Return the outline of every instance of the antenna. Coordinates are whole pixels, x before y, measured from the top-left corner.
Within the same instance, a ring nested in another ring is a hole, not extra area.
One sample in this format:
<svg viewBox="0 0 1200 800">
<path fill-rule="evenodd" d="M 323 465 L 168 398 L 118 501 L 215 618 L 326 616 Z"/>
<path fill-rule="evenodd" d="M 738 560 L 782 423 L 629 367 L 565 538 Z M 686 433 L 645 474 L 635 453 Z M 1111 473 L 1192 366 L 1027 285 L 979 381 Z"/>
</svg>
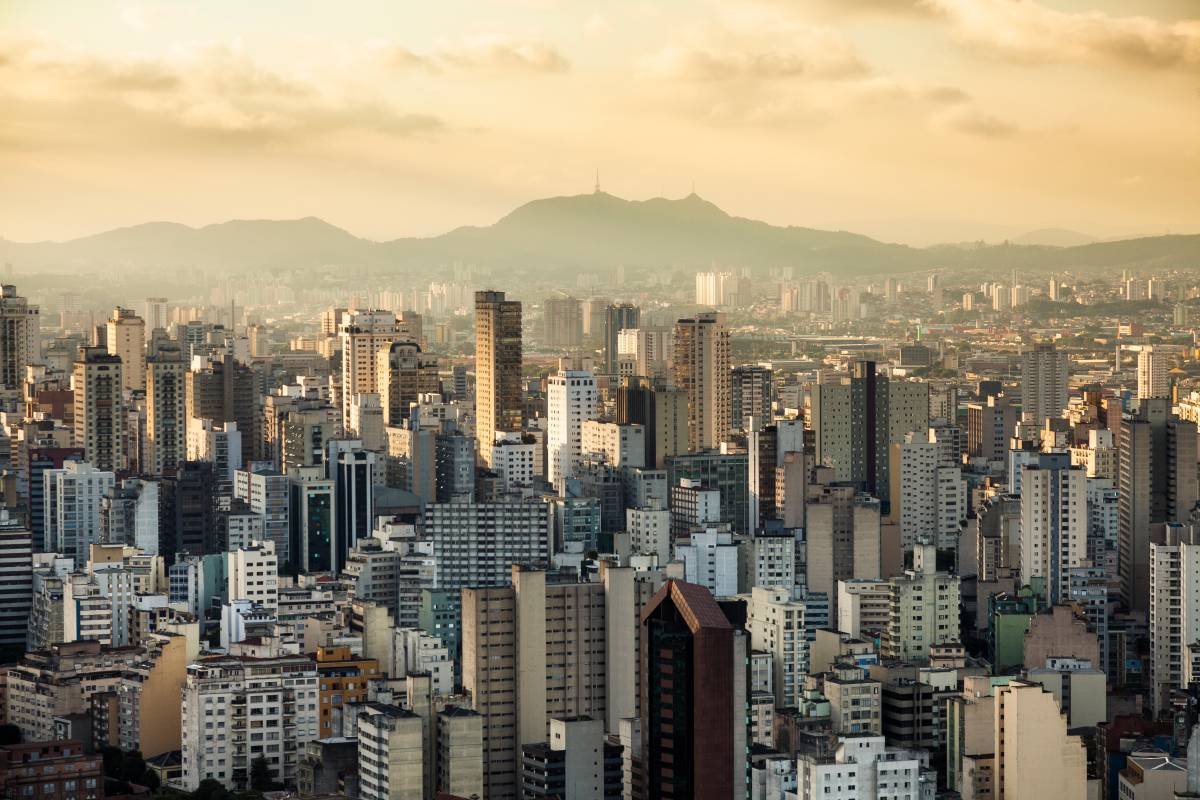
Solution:
<svg viewBox="0 0 1200 800">
<path fill-rule="evenodd" d="M 598 167 L 595 172 L 595 177 L 594 194 L 598 194 L 601 193 L 601 188 L 599 176 L 599 172 Z"/>
</svg>

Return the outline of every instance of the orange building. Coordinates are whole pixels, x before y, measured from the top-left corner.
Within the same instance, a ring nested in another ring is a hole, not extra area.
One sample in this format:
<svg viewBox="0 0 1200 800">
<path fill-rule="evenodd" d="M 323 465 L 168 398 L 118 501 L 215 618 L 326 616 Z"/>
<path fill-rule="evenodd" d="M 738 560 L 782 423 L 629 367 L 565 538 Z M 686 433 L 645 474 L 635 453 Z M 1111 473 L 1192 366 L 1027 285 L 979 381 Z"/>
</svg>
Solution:
<svg viewBox="0 0 1200 800">
<path fill-rule="evenodd" d="M 320 684 L 319 692 L 320 712 L 320 738 L 342 735 L 342 707 L 348 704 L 365 701 L 367 697 L 367 685 L 370 680 L 382 677 L 377 659 L 354 658 L 350 647 L 318 647 L 315 658 Z"/>
</svg>

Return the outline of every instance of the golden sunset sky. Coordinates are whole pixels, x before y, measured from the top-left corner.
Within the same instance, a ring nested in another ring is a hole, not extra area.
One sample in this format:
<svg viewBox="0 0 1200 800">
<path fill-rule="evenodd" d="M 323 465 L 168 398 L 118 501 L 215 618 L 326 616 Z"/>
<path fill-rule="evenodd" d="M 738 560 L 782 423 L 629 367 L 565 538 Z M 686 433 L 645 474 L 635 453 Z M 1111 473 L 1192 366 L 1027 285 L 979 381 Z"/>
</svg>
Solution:
<svg viewBox="0 0 1200 800">
<path fill-rule="evenodd" d="M 590 191 L 597 168 L 605 190 L 624 197 L 681 196 L 695 190 L 731 213 L 776 223 L 851 229 L 893 240 L 923 242 L 1063 226 L 1099 236 L 1200 231 L 1200 0 L 608 0 L 399 0 L 324 2 L 249 0 L 134 2 L 0 0 L 0 237 L 23 241 L 67 238 L 156 219 L 200 225 L 229 219 L 318 216 L 359 235 L 380 239 L 437 233 L 462 224 L 488 224 L 527 199 Z"/>
</svg>

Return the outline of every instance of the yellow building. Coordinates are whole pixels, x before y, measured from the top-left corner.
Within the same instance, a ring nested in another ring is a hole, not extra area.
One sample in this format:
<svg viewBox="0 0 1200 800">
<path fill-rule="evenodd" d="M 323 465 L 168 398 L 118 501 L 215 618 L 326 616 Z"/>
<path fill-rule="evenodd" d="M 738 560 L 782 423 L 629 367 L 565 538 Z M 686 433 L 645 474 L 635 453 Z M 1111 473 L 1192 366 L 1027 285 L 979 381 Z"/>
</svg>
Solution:
<svg viewBox="0 0 1200 800">
<path fill-rule="evenodd" d="M 368 681 L 381 677 L 378 659 L 371 658 L 355 658 L 348 646 L 333 647 L 318 647 L 315 658 L 319 680 L 320 729 L 318 739 L 342 735 L 342 709 L 345 705 L 366 701 Z"/>
</svg>

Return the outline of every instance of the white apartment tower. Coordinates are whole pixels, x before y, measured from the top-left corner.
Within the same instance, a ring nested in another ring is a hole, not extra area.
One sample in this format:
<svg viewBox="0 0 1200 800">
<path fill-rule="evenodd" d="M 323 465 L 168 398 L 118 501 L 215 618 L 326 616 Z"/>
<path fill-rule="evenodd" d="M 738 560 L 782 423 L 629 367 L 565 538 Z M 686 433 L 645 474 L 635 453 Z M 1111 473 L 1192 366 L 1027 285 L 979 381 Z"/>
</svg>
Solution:
<svg viewBox="0 0 1200 800">
<path fill-rule="evenodd" d="M 1071 569 L 1083 566 L 1087 556 L 1088 516 L 1087 477 L 1083 467 L 1069 466 L 1067 454 L 1041 454 L 1038 463 L 1023 465 L 1021 472 L 1020 552 L 1022 585 L 1029 585 L 1034 578 L 1045 579 L 1046 599 L 1049 604 L 1068 603 L 1070 599 L 1068 576 Z"/>
<path fill-rule="evenodd" d="M 213 778 L 225 786 L 243 790 L 249 788 L 252 763 L 260 757 L 266 760 L 275 782 L 294 783 L 305 743 L 319 737 L 319 685 L 315 662 L 308 656 L 287 656 L 264 658 L 229 655 L 204 658 L 188 666 L 182 693 L 182 787 L 193 792 L 205 778 Z"/>
<path fill-rule="evenodd" d="M 1138 355 L 1137 372 L 1137 399 L 1143 399 L 1169 396 L 1169 380 L 1164 353 L 1150 345 L 1142 348 Z"/>
<path fill-rule="evenodd" d="M 598 412 L 599 398 L 596 381 L 592 372 L 583 370 L 566 370 L 548 378 L 547 397 L 547 481 L 555 487 L 560 479 L 573 476 L 582 454 L 582 427 L 584 422 L 595 418 Z"/>
</svg>

